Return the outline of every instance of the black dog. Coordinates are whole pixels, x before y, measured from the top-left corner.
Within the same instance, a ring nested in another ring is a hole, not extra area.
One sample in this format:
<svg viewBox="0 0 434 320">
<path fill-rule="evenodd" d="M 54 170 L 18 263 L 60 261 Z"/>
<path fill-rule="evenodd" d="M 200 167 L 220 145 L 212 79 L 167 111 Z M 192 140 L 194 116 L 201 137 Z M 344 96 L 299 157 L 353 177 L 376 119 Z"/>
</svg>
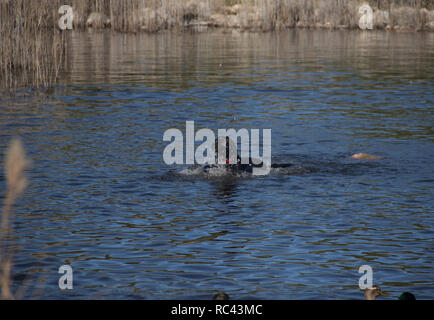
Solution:
<svg viewBox="0 0 434 320">
<path fill-rule="evenodd" d="M 242 160 L 237 151 L 236 144 L 227 136 L 225 137 L 220 137 L 215 139 L 215 164 L 210 165 L 210 164 L 204 166 L 204 171 L 208 173 L 211 168 L 218 168 L 222 166 L 228 171 L 232 173 L 252 173 L 254 168 L 263 168 L 264 164 L 256 158 L 255 161 L 249 156 L 249 163 L 242 163 L 241 159 Z M 272 164 L 270 168 L 284 168 L 289 167 L 293 164 Z M 218 151 L 219 147 L 226 151 L 221 155 Z M 236 155 L 236 159 L 231 159 L 231 152 Z M 220 163 L 224 163 L 219 165 L 219 159 L 221 160 Z"/>
</svg>

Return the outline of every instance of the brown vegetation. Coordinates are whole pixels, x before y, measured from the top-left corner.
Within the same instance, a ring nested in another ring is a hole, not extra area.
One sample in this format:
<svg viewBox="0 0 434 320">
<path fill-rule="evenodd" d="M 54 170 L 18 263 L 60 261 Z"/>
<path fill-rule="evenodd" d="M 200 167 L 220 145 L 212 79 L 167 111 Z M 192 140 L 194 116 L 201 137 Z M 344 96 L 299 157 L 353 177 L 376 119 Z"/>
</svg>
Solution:
<svg viewBox="0 0 434 320">
<path fill-rule="evenodd" d="M 71 0 L 67 1 L 53 0 L 0 0 L 0 88 L 13 88 L 20 84 L 29 84 L 33 86 L 47 86 L 56 80 L 66 61 L 67 33 L 60 31 L 58 25 L 60 15 L 58 11 L 61 6 L 68 3 L 72 6 L 74 15 L 73 24 L 74 29 L 99 28 L 110 28 L 115 31 L 126 32 L 153 32 L 164 29 L 206 27 L 238 28 L 241 30 L 266 31 L 287 28 L 358 28 L 359 15 L 358 8 L 364 3 L 369 3 L 374 11 L 374 28 L 392 30 L 423 30 L 434 31 L 434 0 L 253 0 Z"/>
<path fill-rule="evenodd" d="M 11 88 L 23 83 L 30 83 L 36 86 L 45 86 L 54 81 L 57 77 L 63 62 L 66 44 L 65 37 L 57 26 L 60 4 L 59 0 L 0 0 L 0 87 Z"/>
<path fill-rule="evenodd" d="M 125 0 L 121 1 L 99 0 L 84 2 L 80 0 L 72 0 L 75 16 L 74 25 L 79 28 L 88 27 L 110 27 L 114 30 L 125 32 L 136 32 L 143 31 L 152 32 L 162 29 L 182 28 L 200 26 L 208 26 L 234 28 L 239 28 L 247 30 L 264 31 L 285 28 L 297 27 L 324 28 L 358 28 L 359 13 L 358 8 L 365 3 L 369 3 L 374 11 L 374 24 L 376 28 L 381 28 L 415 30 L 434 30 L 434 10 L 434 0 L 301 0 L 189 0 L 185 1 L 173 0 Z M 99 19 L 94 19 L 95 14 L 99 15 Z M 96 20 L 100 23 L 91 23 Z"/>
<path fill-rule="evenodd" d="M 6 153 L 5 170 L 6 183 L 7 187 L 1 219 L 0 232 L 0 282 L 1 290 L 0 299 L 12 299 L 13 297 L 10 287 L 10 283 L 12 263 L 12 255 L 13 253 L 10 245 L 7 244 L 13 240 L 12 233 L 13 228 L 12 219 L 12 210 L 13 204 L 16 199 L 24 190 L 27 184 L 27 179 L 25 175 L 25 170 L 28 166 L 29 162 L 26 157 L 23 147 L 20 140 L 16 139 L 12 141 Z"/>
</svg>

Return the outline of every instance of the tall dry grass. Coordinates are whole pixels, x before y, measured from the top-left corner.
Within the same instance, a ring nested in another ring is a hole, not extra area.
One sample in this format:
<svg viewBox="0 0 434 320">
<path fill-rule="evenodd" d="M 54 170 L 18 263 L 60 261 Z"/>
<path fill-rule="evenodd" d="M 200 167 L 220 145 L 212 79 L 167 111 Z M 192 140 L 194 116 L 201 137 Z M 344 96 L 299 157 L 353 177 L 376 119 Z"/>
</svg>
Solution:
<svg viewBox="0 0 434 320">
<path fill-rule="evenodd" d="M 60 17 L 58 10 L 61 5 L 68 4 L 73 7 L 74 17 L 74 29 L 97 28 L 110 28 L 114 31 L 127 32 L 153 32 L 164 29 L 183 29 L 199 25 L 262 31 L 296 27 L 319 28 L 358 28 L 358 9 L 361 4 L 368 2 L 374 10 L 374 27 L 401 30 L 434 30 L 434 0 L 67 0 L 0 0 L 0 88 L 14 88 L 21 84 L 33 86 L 46 86 L 56 81 L 61 70 L 67 66 L 67 32 L 60 32 L 57 23 Z"/>
<path fill-rule="evenodd" d="M 0 299 L 13 299 L 13 295 L 10 287 L 11 285 L 11 278 L 13 247 L 11 243 L 13 239 L 13 225 L 12 221 L 13 216 L 12 212 L 13 205 L 15 201 L 22 193 L 27 185 L 27 178 L 24 172 L 30 163 L 26 156 L 24 149 L 20 140 L 18 139 L 13 139 L 6 153 L 5 162 L 6 191 L 1 219 L 0 232 L 0 282 L 1 290 Z"/>
<path fill-rule="evenodd" d="M 36 86 L 45 86 L 56 80 L 65 58 L 66 46 L 65 35 L 56 27 L 59 15 L 60 0 L 0 0 L 0 88 L 14 88 L 21 84 L 30 84 Z"/>
</svg>

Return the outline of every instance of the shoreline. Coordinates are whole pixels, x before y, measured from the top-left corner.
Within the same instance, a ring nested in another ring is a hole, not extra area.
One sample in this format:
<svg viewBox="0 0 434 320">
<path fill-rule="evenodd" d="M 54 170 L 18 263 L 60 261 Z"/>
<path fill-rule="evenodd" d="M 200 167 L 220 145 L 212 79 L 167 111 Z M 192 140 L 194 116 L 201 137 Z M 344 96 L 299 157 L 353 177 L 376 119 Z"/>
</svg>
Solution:
<svg viewBox="0 0 434 320">
<path fill-rule="evenodd" d="M 395 32 L 434 32 L 434 0 L 371 0 L 367 1 L 353 0 L 192 0 L 185 1 L 173 0 L 138 0 L 120 1 L 98 0 L 93 1 L 71 0 L 68 12 L 58 11 L 63 5 L 62 0 L 17 0 L 13 1 L 0 0 L 0 89 L 14 89 L 21 83 L 28 83 L 36 87 L 46 87 L 56 82 L 61 71 L 66 68 L 68 40 L 67 35 L 72 30 L 107 30 L 126 33 L 155 33 L 166 30 L 185 32 L 218 29 L 229 32 L 235 30 L 243 32 L 266 32 L 296 29 L 352 30 L 371 29 L 366 31 L 384 30 Z"/>
<path fill-rule="evenodd" d="M 234 29 L 245 31 L 263 32 L 294 28 L 323 29 L 364 29 L 361 23 L 369 20 L 371 25 L 366 29 L 381 30 L 406 31 L 423 31 L 434 32 L 434 1 L 428 0 L 423 7 L 421 0 L 417 6 L 399 5 L 389 2 L 387 6 L 380 6 L 375 0 L 378 6 L 361 1 L 351 0 L 344 2 L 336 0 L 307 0 L 303 1 L 287 0 L 272 1 L 268 0 L 258 1 L 241 0 L 232 5 L 217 5 L 218 0 L 205 3 L 198 0 L 191 0 L 184 3 L 177 3 L 177 7 L 171 7 L 167 5 L 153 6 L 145 5 L 116 14 L 112 7 L 90 12 L 78 7 L 73 7 L 73 14 L 74 18 L 73 27 L 81 29 L 110 29 L 123 32 L 146 32 L 151 33 L 171 29 L 213 28 Z"/>
</svg>

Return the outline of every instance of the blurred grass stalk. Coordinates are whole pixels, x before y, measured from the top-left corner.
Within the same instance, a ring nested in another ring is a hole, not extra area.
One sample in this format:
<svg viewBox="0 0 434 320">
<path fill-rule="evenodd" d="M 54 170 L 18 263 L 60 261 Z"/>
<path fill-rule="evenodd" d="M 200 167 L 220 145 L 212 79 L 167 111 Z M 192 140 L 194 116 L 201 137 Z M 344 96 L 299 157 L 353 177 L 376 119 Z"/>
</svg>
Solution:
<svg viewBox="0 0 434 320">
<path fill-rule="evenodd" d="M 2 212 L 0 230 L 0 271 L 1 299 L 14 299 L 11 290 L 11 273 L 12 267 L 13 245 L 11 243 L 13 239 L 13 224 L 12 222 L 13 212 L 12 208 L 15 201 L 25 189 L 27 185 L 27 179 L 25 173 L 26 168 L 30 165 L 30 161 L 26 157 L 24 149 L 20 139 L 13 139 L 6 153 L 5 162 L 6 192 Z"/>
</svg>

